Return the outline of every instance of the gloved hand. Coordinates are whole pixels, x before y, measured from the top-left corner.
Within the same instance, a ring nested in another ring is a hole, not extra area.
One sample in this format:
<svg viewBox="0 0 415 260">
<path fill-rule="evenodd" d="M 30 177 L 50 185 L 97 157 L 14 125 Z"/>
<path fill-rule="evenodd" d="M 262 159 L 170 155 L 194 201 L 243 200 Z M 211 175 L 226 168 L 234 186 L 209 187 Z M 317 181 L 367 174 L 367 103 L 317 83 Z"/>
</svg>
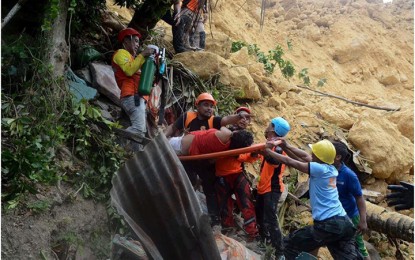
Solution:
<svg viewBox="0 0 415 260">
<path fill-rule="evenodd" d="M 388 206 L 395 206 L 395 210 L 400 210 L 409 209 L 414 207 L 414 185 L 406 182 L 401 181 L 400 184 L 402 185 L 388 185 L 387 189 L 391 190 L 391 193 L 386 196 L 387 202 L 388 202 Z"/>
</svg>

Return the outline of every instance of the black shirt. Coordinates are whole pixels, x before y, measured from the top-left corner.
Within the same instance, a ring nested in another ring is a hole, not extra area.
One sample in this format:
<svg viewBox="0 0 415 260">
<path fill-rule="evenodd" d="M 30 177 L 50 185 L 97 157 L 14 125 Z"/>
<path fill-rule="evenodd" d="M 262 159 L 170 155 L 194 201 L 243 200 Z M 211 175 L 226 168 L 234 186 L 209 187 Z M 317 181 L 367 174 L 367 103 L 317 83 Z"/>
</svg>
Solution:
<svg viewBox="0 0 415 260">
<path fill-rule="evenodd" d="M 191 121 L 187 128 L 189 128 L 189 131 L 191 131 L 206 130 L 210 128 L 209 126 L 208 119 L 206 119 L 202 120 L 197 117 Z M 187 113 L 184 113 L 176 120 L 175 125 L 176 129 L 180 130 L 180 131 L 184 129 L 184 124 L 186 120 Z M 222 117 L 218 116 L 214 116 L 213 123 L 213 127 L 216 129 L 220 130 Z"/>
</svg>

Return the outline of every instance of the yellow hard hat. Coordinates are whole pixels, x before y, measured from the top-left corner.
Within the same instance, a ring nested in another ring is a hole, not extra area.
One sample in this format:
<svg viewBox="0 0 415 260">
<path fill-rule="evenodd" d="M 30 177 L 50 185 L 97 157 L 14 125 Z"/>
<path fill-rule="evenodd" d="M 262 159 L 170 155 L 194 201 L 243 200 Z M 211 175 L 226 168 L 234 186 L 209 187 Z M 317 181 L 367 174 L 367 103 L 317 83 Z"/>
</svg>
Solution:
<svg viewBox="0 0 415 260">
<path fill-rule="evenodd" d="M 329 164 L 333 164 L 336 155 L 336 151 L 334 146 L 330 141 L 325 139 L 314 144 L 309 144 L 310 147 L 315 156 L 323 162 Z"/>
</svg>

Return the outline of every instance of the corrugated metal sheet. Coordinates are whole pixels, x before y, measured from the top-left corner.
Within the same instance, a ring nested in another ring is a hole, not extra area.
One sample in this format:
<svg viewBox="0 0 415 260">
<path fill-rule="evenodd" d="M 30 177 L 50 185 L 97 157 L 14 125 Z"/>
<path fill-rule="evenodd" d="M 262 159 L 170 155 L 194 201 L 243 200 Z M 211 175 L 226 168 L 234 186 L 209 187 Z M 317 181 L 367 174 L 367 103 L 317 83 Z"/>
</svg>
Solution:
<svg viewBox="0 0 415 260">
<path fill-rule="evenodd" d="M 169 144 L 165 136 L 161 133 L 153 141 L 146 145 L 143 152 L 139 152 L 121 168 L 112 180 L 113 187 L 110 193 L 112 204 L 124 218 L 139 238 L 149 257 L 155 259 L 221 259 L 209 223 L 209 216 L 203 214 L 193 188 L 180 161 Z"/>
</svg>

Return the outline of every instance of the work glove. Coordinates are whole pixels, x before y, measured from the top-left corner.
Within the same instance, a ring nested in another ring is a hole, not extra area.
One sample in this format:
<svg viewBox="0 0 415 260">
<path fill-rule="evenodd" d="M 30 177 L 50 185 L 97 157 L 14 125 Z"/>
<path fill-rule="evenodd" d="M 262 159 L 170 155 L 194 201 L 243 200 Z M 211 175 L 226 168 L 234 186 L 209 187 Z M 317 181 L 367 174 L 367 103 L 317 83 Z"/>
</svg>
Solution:
<svg viewBox="0 0 415 260">
<path fill-rule="evenodd" d="M 414 185 L 406 182 L 400 181 L 400 185 L 388 185 L 387 189 L 391 190 L 391 194 L 387 194 L 386 198 L 388 203 L 388 206 L 395 206 L 395 210 L 400 210 L 409 209 L 414 207 Z"/>
</svg>

